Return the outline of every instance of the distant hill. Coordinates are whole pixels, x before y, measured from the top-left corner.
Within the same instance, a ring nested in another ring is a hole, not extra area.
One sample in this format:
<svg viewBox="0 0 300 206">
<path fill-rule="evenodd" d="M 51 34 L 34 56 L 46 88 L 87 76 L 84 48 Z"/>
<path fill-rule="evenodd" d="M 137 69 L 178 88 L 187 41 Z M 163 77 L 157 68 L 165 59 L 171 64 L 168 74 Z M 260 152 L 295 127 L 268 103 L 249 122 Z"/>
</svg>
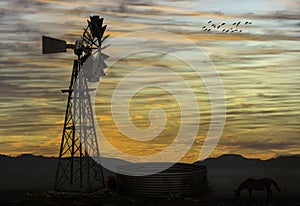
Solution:
<svg viewBox="0 0 300 206">
<path fill-rule="evenodd" d="M 12 157 L 4 155 L 0 155 L 0 163 L 1 167 L 0 174 L 0 190 L 19 189 L 30 189 L 49 190 L 53 188 L 58 158 L 52 157 L 35 156 L 30 154 L 26 154 L 16 157 Z M 248 177 L 262 176 L 273 177 L 283 177 L 291 175 L 300 175 L 300 155 L 292 156 L 286 156 L 274 158 L 269 160 L 249 159 L 243 157 L 239 155 L 223 155 L 216 158 L 209 158 L 203 161 L 200 161 L 193 163 L 207 166 L 209 177 L 218 176 L 231 176 L 231 178 L 238 174 L 241 178 Z M 122 160 L 106 158 L 105 161 L 120 161 Z M 105 169 L 105 173 L 107 174 L 110 172 Z"/>
<path fill-rule="evenodd" d="M 193 164 L 203 164 L 207 166 L 220 167 L 232 167 L 236 168 L 244 166 L 257 166 L 261 165 L 272 166 L 278 166 L 299 167 L 300 165 L 300 155 L 286 156 L 281 156 L 274 158 L 266 160 L 255 159 L 251 158 L 246 158 L 240 155 L 232 154 L 225 154 L 215 158 L 210 158 L 206 159 L 203 161 L 198 161 Z"/>
<path fill-rule="evenodd" d="M 299 195 L 300 187 L 300 155 L 290 156 L 283 156 L 267 160 L 253 159 L 249 159 L 239 155 L 234 155 L 231 154 L 227 155 L 223 155 L 219 157 L 215 158 L 209 158 L 203 161 L 198 161 L 193 164 L 205 165 L 208 169 L 208 179 L 212 188 L 215 193 L 226 193 L 230 194 L 235 189 L 236 189 L 241 182 L 248 178 L 263 178 L 265 177 L 274 179 L 279 184 L 281 189 L 286 193 L 290 194 Z"/>
<path fill-rule="evenodd" d="M 231 154 L 227 154 L 214 158 L 209 158 L 203 161 L 198 161 L 193 164 L 206 165 L 210 174 L 215 175 L 222 173 L 230 174 L 236 174 L 240 175 L 243 174 L 250 177 L 253 176 L 272 176 L 296 174 L 300 174 L 300 155 L 288 156 L 281 156 L 274 158 L 266 160 L 254 159 L 249 159 L 244 157 L 240 155 Z"/>
<path fill-rule="evenodd" d="M 237 167 L 248 165 L 252 165 L 261 164 L 263 161 L 259 159 L 249 159 L 244 157 L 240 155 L 232 154 L 227 154 L 214 158 L 209 158 L 203 161 L 199 161 L 193 164 L 204 164 L 208 166 L 227 167 L 231 166 L 232 167 Z"/>
<path fill-rule="evenodd" d="M 35 156 L 33 155 L 27 154 L 25 155 L 21 155 L 17 157 L 11 157 L 3 155 L 0 156 L 0 163 L 1 167 L 0 174 L 0 189 L 22 189 L 26 188 L 35 189 L 46 189 L 54 187 L 54 178 L 56 170 L 57 160 L 59 159 L 52 157 Z"/>
<path fill-rule="evenodd" d="M 23 154 L 16 157 L 12 157 L 4 155 L 0 155 L 0 167 L 1 165 L 0 174 L 0 190 L 6 189 L 5 190 L 17 189 L 24 190 L 22 189 L 43 190 L 49 190 L 53 189 L 54 185 L 55 178 L 58 159 L 59 158 L 53 157 L 36 156 L 31 154 Z M 102 161 L 107 164 L 113 165 L 122 164 L 126 164 L 128 162 L 114 158 L 103 158 Z M 113 174 L 110 171 L 104 168 L 103 171 L 106 176 Z"/>
</svg>

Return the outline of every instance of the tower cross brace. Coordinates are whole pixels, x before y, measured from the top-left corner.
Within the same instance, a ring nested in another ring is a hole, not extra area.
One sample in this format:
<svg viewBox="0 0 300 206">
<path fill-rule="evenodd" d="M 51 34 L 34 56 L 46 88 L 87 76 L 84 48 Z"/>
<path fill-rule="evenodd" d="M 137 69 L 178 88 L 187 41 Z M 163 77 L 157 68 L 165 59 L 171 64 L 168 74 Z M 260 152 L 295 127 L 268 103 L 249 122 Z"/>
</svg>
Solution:
<svg viewBox="0 0 300 206">
<path fill-rule="evenodd" d="M 96 133 L 90 92 L 94 89 L 88 89 L 87 78 L 86 79 L 83 73 L 79 75 L 83 62 L 81 59 L 74 60 L 72 74 L 69 89 L 61 91 L 68 94 L 68 98 L 61 143 L 55 182 L 55 191 L 74 191 L 89 192 L 98 190 L 104 187 L 105 185 L 102 168 L 99 164 L 100 162 L 100 156 Z"/>
</svg>

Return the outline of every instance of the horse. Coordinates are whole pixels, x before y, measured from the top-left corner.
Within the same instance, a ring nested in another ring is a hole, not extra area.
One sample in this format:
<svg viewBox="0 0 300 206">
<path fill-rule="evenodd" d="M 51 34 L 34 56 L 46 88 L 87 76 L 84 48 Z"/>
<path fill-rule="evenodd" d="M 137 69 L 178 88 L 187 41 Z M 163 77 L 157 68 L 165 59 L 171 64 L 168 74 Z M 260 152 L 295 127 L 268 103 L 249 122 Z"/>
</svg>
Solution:
<svg viewBox="0 0 300 206">
<path fill-rule="evenodd" d="M 258 179 L 248 178 L 248 179 L 241 183 L 237 189 L 235 191 L 235 198 L 238 199 L 240 195 L 241 190 L 246 189 L 248 190 L 249 194 L 249 200 L 254 199 L 252 194 L 252 190 L 260 191 L 266 189 L 268 197 L 268 200 L 270 200 L 270 196 L 272 199 L 272 194 L 271 185 L 273 184 L 277 190 L 281 193 L 283 193 L 282 192 L 277 183 L 273 180 L 268 178 Z"/>
</svg>

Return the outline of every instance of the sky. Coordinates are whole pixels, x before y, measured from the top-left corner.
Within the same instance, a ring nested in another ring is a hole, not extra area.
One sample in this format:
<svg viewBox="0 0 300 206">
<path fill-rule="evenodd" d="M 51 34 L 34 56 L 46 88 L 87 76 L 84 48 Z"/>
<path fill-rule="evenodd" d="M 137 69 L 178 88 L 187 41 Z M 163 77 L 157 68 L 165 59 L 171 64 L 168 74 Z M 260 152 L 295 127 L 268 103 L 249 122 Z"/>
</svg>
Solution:
<svg viewBox="0 0 300 206">
<path fill-rule="evenodd" d="M 5 0 L 0 2 L 0 138 L 0 154 L 17 155 L 28 153 L 37 155 L 58 156 L 62 132 L 67 96 L 59 91 L 68 87 L 74 55 L 69 53 L 41 55 L 41 36 L 45 35 L 66 40 L 71 43 L 80 37 L 90 15 L 101 15 L 108 26 L 106 33 L 110 35 L 109 40 L 113 42 L 129 32 L 137 32 L 149 30 L 160 32 L 169 32 L 187 39 L 203 51 L 202 56 L 188 48 L 173 53 L 194 61 L 200 61 L 203 56 L 209 59 L 223 82 L 226 101 L 226 123 L 219 142 L 210 157 L 232 153 L 251 158 L 267 159 L 282 155 L 290 155 L 299 153 L 300 143 L 299 137 L 300 133 L 300 48 L 300 0 L 256 0 L 252 1 L 234 0 L 194 0 L 178 1 L 174 0 L 152 1 L 105 1 L 93 0 L 89 1 L 69 0 L 62 1 L 50 0 Z M 130 119 L 136 127 L 144 129 L 151 126 L 148 114 L 154 106 L 164 110 L 167 118 L 164 130 L 153 140 L 146 142 L 135 141 L 125 137 L 118 129 L 113 119 L 111 110 L 112 96 L 120 80 L 134 70 L 148 66 L 157 66 L 170 69 L 182 76 L 191 87 L 200 109 L 200 117 L 199 130 L 195 136 L 195 141 L 181 161 L 193 162 L 198 160 L 202 145 L 208 132 L 212 115 L 209 94 L 204 81 L 195 75 L 186 64 L 170 55 L 151 55 L 147 57 L 136 55 L 126 57 L 111 66 L 97 89 L 95 109 L 96 117 L 103 133 L 112 145 L 124 153 L 140 156 L 154 154 L 165 149 L 174 139 L 179 131 L 181 120 L 180 104 L 174 95 L 163 89 L 151 85 L 138 91 L 130 103 Z M 161 50 L 171 45 L 182 45 L 181 39 L 166 36 L 153 43 L 154 35 L 148 35 L 144 32 L 139 38 L 129 37 L 123 42 L 117 41 L 105 50 L 109 55 L 108 66 L 121 52 L 149 47 Z M 210 32 L 203 31 L 202 27 L 207 25 L 209 19 L 217 24 L 226 23 L 224 28 L 230 29 L 233 23 L 239 21 L 252 21 L 251 25 L 240 24 L 243 32 L 225 33 L 215 29 Z M 162 75 L 161 79 L 167 84 L 172 84 L 172 80 Z M 180 88 L 176 81 L 173 88 Z"/>
</svg>

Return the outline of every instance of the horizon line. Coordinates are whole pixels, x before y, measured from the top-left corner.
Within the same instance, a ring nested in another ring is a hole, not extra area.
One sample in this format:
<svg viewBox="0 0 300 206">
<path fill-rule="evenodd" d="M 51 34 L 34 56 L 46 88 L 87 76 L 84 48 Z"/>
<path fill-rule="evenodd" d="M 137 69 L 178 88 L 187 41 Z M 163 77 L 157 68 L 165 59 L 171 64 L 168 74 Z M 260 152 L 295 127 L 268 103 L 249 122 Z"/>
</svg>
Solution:
<svg viewBox="0 0 300 206">
<path fill-rule="evenodd" d="M 197 160 L 196 162 L 200 161 L 204 161 L 208 159 L 217 159 L 221 157 L 228 156 L 238 156 L 248 160 L 257 160 L 266 161 L 275 159 L 279 158 L 294 157 L 300 157 L 300 153 L 298 154 L 278 155 L 280 156 L 278 156 L 272 157 L 268 159 L 253 158 L 249 158 L 244 156 L 240 154 L 232 153 L 228 153 L 226 154 L 222 154 L 218 156 L 214 157 L 209 157 L 204 160 Z M 60 158 L 57 156 L 49 156 L 39 155 L 28 153 L 21 153 L 23 154 L 15 155 L 0 154 L 0 158 L 4 156 L 6 157 L 13 158 L 18 158 L 24 156 L 42 157 L 45 158 Z M 113 159 L 115 157 L 109 157 L 101 156 L 104 158 L 111 158 Z M 120 159 L 116 157 L 115 159 Z M 120 160 L 122 160 L 121 158 Z"/>
</svg>

